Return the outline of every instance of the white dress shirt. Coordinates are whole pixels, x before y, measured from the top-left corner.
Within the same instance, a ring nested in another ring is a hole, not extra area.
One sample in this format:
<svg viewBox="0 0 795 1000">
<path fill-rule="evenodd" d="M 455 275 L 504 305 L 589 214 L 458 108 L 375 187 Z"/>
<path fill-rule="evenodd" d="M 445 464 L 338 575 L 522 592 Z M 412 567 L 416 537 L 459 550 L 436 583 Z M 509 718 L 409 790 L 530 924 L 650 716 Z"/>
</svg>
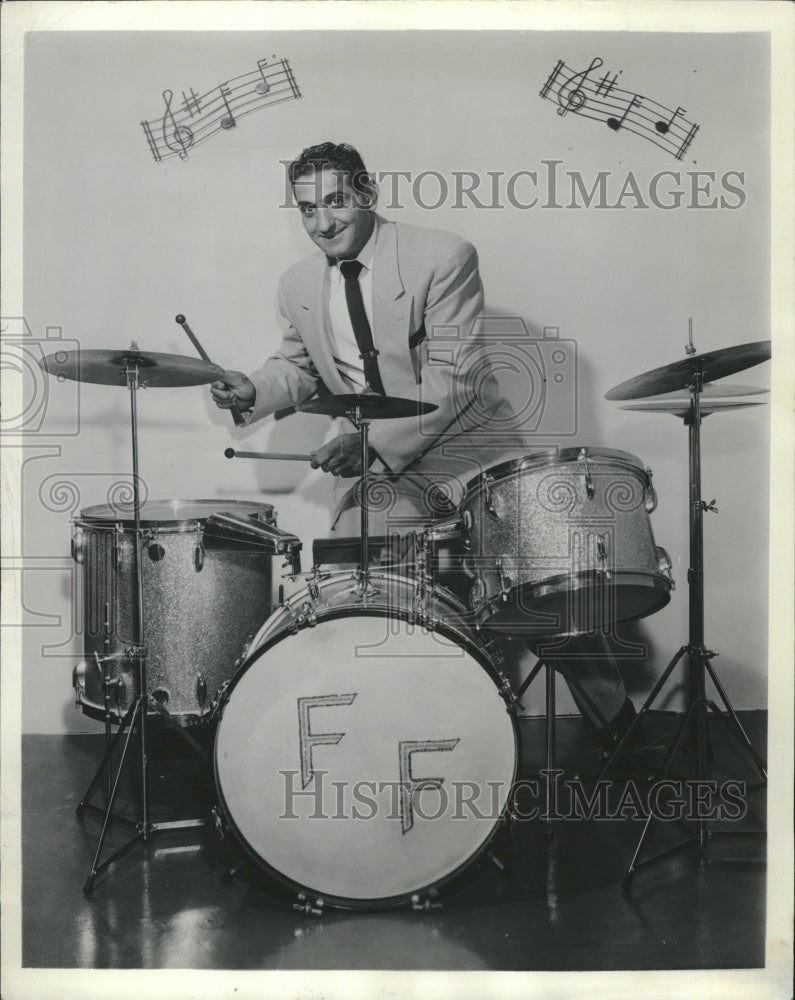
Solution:
<svg viewBox="0 0 795 1000">
<path fill-rule="evenodd" d="M 329 313 L 335 348 L 334 359 L 341 377 L 349 386 L 349 392 L 361 392 L 365 387 L 364 367 L 349 314 L 345 292 L 345 282 L 338 261 L 330 268 L 330 284 Z M 356 258 L 363 266 L 358 278 L 365 311 L 372 331 L 373 327 L 372 286 L 372 271 L 378 227 L 378 219 L 374 215 L 374 226 L 370 237 Z"/>
</svg>

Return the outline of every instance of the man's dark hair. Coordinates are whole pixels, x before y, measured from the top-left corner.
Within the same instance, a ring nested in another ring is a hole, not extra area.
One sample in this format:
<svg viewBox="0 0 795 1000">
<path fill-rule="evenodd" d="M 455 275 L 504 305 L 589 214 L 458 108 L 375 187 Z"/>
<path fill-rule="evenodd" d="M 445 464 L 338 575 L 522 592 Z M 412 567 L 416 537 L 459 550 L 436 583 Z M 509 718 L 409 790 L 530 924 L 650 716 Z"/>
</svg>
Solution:
<svg viewBox="0 0 795 1000">
<path fill-rule="evenodd" d="M 327 169 L 337 172 L 341 175 L 347 175 L 354 190 L 361 194 L 370 195 L 372 190 L 372 181 L 359 152 L 352 146 L 346 143 L 325 142 L 304 149 L 298 157 L 289 165 L 288 172 L 289 179 L 292 185 L 300 178 Z"/>
</svg>

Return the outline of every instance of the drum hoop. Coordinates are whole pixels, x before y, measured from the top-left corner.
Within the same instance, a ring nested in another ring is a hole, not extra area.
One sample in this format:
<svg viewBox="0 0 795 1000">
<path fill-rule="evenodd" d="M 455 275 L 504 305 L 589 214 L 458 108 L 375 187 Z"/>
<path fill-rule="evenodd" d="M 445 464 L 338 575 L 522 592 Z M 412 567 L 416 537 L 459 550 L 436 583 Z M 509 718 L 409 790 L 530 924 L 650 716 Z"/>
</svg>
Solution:
<svg viewBox="0 0 795 1000">
<path fill-rule="evenodd" d="M 146 505 L 178 503 L 188 505 L 207 505 L 207 515 L 198 517 L 165 519 L 161 518 L 153 519 L 142 517 L 139 522 L 141 528 L 160 531 L 166 533 L 177 533 L 190 532 L 202 527 L 210 515 L 225 508 L 234 510 L 242 504 L 245 508 L 252 507 L 250 513 L 259 515 L 265 514 L 266 523 L 275 523 L 275 513 L 273 505 L 251 501 L 227 501 L 206 499 L 202 500 L 190 499 L 180 500 L 147 500 L 142 506 L 145 512 Z M 113 530 L 117 524 L 126 529 L 135 530 L 135 519 L 127 513 L 115 515 L 110 505 L 104 504 L 84 508 L 73 520 L 74 525 L 85 528 Z M 108 511 L 107 517 L 99 514 L 103 511 Z"/>
<path fill-rule="evenodd" d="M 540 470 L 547 467 L 551 468 L 576 462 L 580 459 L 583 449 L 574 447 L 557 450 L 553 449 L 531 453 L 520 458 L 507 461 L 486 469 L 466 483 L 464 503 L 483 485 L 483 478 L 486 474 L 496 481 L 507 478 L 515 472 Z M 625 451 L 603 448 L 593 448 L 585 447 L 585 457 L 591 462 L 619 465 L 638 475 L 644 483 L 648 483 L 648 476 L 644 465 L 638 457 Z"/>
<path fill-rule="evenodd" d="M 662 573 L 649 573 L 633 570 L 617 570 L 612 572 L 613 582 L 618 578 L 624 578 L 619 582 L 626 583 L 651 581 L 650 591 L 660 591 L 660 599 L 638 615 L 620 617 L 613 620 L 612 624 L 640 620 L 660 610 L 670 602 L 672 581 Z M 511 593 L 519 592 L 534 598 L 583 588 L 566 586 L 574 582 L 586 585 L 599 575 L 596 571 L 584 571 L 574 574 L 564 574 L 536 583 L 526 583 L 514 588 Z M 475 613 L 481 627 L 488 630 L 490 617 L 485 617 L 485 612 L 495 612 L 510 606 L 515 602 L 504 602 L 500 595 L 487 600 Z M 536 634 L 540 637 L 568 637 L 583 634 L 583 630 L 558 633 L 543 633 L 539 630 Z M 615 584 L 610 580 L 609 585 Z"/>
<path fill-rule="evenodd" d="M 239 828 L 227 804 L 218 772 L 217 738 L 223 718 L 224 708 L 239 680 L 256 661 L 271 647 L 295 631 L 289 628 L 276 633 L 243 662 L 224 693 L 224 701 L 219 711 L 215 731 L 212 755 L 214 786 L 223 815 L 234 833 L 236 841 L 256 866 L 267 873 L 283 886 L 296 891 L 313 893 L 322 897 L 323 901 L 337 908 L 363 911 L 383 909 L 388 906 L 397 906 L 409 900 L 417 892 L 424 892 L 448 883 L 469 868 L 480 855 L 487 850 L 499 831 L 503 816 L 509 811 L 513 792 L 507 794 L 504 808 L 481 845 L 446 875 L 419 888 L 392 896 L 362 899 L 323 894 L 290 878 L 271 864 L 251 847 Z M 505 708 L 509 718 L 514 740 L 513 772 L 510 781 L 512 788 L 522 767 L 522 749 L 514 705 L 505 704 Z M 495 696 L 500 697 L 495 667 L 485 650 L 473 644 L 472 650 L 467 650 L 487 673 L 495 685 Z M 364 611 L 364 617 L 393 617 L 378 613 L 374 609 L 350 607 L 342 617 L 351 617 Z M 324 618 L 332 617 L 342 609 L 330 608 Z M 394 616 L 407 621 L 408 611 Z M 309 625 L 299 626 L 299 631 L 303 631 Z M 316 623 L 322 619 L 318 614 Z"/>
<path fill-rule="evenodd" d="M 315 614 L 311 625 L 307 622 L 296 625 L 287 625 L 272 635 L 246 658 L 236 672 L 224 694 L 224 702 L 228 701 L 237 684 L 247 670 L 277 642 L 289 636 L 306 630 L 333 618 L 361 617 L 390 618 L 412 623 L 438 633 L 449 639 L 463 639 L 462 648 L 473 657 L 486 672 L 494 683 L 498 694 L 500 677 L 497 666 L 489 655 L 484 643 L 480 644 L 474 637 L 476 630 L 466 622 L 459 631 L 449 623 L 433 619 L 433 627 L 430 627 L 416 615 L 410 615 L 408 610 L 399 608 L 387 609 L 381 607 L 350 605 L 350 606 L 322 608 Z"/>
</svg>

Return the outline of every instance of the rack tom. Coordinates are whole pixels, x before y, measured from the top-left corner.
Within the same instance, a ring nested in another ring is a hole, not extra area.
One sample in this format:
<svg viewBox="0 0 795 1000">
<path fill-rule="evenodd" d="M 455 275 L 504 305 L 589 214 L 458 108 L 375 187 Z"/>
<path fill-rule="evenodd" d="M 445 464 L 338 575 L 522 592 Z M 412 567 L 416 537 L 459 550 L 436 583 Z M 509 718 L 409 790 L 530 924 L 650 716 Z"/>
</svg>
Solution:
<svg viewBox="0 0 795 1000">
<path fill-rule="evenodd" d="M 468 602 L 477 624 L 506 633 L 530 636 L 581 634 L 654 613 L 668 603 L 673 585 L 670 560 L 665 550 L 655 544 L 649 517 L 658 503 L 650 474 L 637 457 L 623 451 L 587 448 L 549 449 L 492 467 L 470 482 L 456 520 L 430 528 L 430 540 L 445 540 L 457 533 L 463 543 Z"/>
</svg>

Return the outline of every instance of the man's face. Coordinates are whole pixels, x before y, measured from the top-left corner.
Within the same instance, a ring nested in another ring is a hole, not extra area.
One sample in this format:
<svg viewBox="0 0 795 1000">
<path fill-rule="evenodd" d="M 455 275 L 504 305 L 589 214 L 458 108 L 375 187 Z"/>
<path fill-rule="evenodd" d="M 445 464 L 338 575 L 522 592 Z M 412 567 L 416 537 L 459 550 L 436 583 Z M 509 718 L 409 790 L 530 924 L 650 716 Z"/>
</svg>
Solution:
<svg viewBox="0 0 795 1000">
<path fill-rule="evenodd" d="M 342 259 L 352 259 L 359 253 L 371 235 L 374 223 L 373 206 L 364 195 L 358 194 L 352 187 L 348 176 L 332 169 L 322 170 L 298 179 L 293 186 L 294 195 L 298 205 L 304 227 L 313 242 L 330 257 Z"/>
</svg>

